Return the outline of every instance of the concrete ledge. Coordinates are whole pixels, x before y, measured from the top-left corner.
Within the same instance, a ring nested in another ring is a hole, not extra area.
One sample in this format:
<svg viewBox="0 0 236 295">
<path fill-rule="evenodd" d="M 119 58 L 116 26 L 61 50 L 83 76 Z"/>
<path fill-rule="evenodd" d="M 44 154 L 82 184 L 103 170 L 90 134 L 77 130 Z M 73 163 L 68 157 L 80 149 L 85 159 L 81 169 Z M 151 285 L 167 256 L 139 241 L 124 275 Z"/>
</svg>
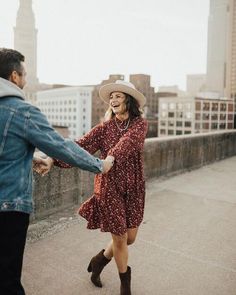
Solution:
<svg viewBox="0 0 236 295">
<path fill-rule="evenodd" d="M 224 131 L 220 132 L 203 134 L 189 135 L 175 137 L 161 138 L 154 138 L 146 139 L 144 157 L 146 178 L 167 176 L 184 172 L 190 170 L 236 155 L 236 131 L 233 130 L 229 132 Z M 34 191 L 35 211 L 32 219 L 41 219 L 53 213 L 69 208 L 75 204 L 79 204 L 92 194 L 93 190 L 93 181 L 94 175 L 76 168 L 70 169 L 62 169 L 55 167 L 48 176 L 42 177 L 35 175 L 35 187 Z"/>
</svg>

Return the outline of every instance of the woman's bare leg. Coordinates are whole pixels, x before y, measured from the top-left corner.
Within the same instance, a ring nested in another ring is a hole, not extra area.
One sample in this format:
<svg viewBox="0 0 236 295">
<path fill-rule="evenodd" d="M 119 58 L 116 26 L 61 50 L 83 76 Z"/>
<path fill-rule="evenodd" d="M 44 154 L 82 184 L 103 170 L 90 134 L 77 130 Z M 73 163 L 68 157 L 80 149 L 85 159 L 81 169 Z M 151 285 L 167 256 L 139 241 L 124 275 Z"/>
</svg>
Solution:
<svg viewBox="0 0 236 295">
<path fill-rule="evenodd" d="M 133 244 L 136 238 L 138 230 L 138 226 L 137 228 L 128 229 L 127 231 L 127 235 L 126 244 L 129 245 Z M 112 259 L 113 255 L 113 239 L 112 239 L 107 246 L 104 253 L 104 256 L 109 259 Z M 113 236 L 117 237 L 116 235 Z M 120 254 L 117 255 L 120 256 Z M 119 257 L 118 259 L 120 260 Z M 119 251 L 118 252 L 119 254 Z"/>
</svg>

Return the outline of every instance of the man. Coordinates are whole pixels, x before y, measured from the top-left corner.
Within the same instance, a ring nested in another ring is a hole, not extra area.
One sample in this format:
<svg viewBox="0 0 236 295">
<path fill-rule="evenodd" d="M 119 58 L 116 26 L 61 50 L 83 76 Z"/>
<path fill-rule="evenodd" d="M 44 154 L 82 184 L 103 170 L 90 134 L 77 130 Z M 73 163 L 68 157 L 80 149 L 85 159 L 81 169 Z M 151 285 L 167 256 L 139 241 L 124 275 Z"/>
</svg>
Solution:
<svg viewBox="0 0 236 295">
<path fill-rule="evenodd" d="M 24 61 L 24 56 L 20 53 L 11 49 L 0 48 L 0 295 L 21 295 L 25 294 L 24 289 L 21 283 L 21 276 L 23 256 L 27 231 L 29 223 L 29 216 L 33 209 L 32 198 L 32 160 L 35 148 L 36 147 L 49 156 L 60 159 L 67 163 L 95 173 L 106 172 L 112 167 L 112 161 L 108 159 L 102 161 L 92 156 L 73 142 L 62 138 L 50 125 L 45 116 L 41 113 L 39 109 L 26 102 L 24 98 L 23 88 L 26 83 L 26 71 Z"/>
</svg>

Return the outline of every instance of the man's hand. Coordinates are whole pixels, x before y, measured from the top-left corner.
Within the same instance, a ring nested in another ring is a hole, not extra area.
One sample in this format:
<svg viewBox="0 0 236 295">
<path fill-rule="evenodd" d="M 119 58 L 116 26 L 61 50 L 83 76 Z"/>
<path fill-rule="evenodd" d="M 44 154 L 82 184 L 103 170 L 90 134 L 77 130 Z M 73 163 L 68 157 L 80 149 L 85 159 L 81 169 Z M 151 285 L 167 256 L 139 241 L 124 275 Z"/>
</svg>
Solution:
<svg viewBox="0 0 236 295">
<path fill-rule="evenodd" d="M 105 160 L 102 160 L 103 164 L 103 172 L 102 172 L 103 174 L 109 172 L 109 171 L 112 167 L 114 164 L 114 160 L 116 159 L 112 156 L 107 156 Z"/>
<path fill-rule="evenodd" d="M 34 157 L 33 160 L 33 170 L 37 172 L 39 174 L 43 176 L 45 176 L 51 169 L 53 165 L 53 159 L 49 157 L 45 159 L 37 157 Z"/>
</svg>

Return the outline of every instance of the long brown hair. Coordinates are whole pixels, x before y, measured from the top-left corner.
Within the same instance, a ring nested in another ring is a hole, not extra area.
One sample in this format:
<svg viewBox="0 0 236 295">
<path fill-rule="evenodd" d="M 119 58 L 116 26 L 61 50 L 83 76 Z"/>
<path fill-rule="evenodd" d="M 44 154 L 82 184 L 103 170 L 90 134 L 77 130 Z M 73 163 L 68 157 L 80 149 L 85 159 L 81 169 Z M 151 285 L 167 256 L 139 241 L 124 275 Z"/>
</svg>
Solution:
<svg viewBox="0 0 236 295">
<path fill-rule="evenodd" d="M 124 93 L 125 97 L 126 110 L 128 111 L 130 120 L 131 120 L 136 117 L 141 117 L 143 113 L 141 109 L 140 108 L 138 101 L 135 98 L 128 94 Z M 110 105 L 105 114 L 105 121 L 107 121 L 113 118 L 115 115 L 113 112 L 111 106 L 110 108 Z"/>
</svg>

